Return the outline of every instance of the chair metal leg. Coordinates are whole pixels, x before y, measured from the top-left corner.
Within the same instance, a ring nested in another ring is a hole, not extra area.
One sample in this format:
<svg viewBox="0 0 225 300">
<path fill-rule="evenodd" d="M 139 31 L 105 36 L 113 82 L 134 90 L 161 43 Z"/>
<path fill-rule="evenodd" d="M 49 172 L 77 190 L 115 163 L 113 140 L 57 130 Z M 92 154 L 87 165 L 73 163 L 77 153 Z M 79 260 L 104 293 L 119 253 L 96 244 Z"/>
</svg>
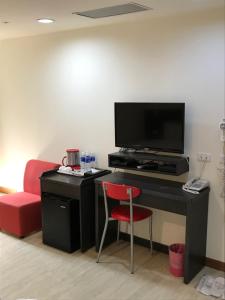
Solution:
<svg viewBox="0 0 225 300">
<path fill-rule="evenodd" d="M 153 248 L 152 235 L 152 214 L 149 218 L 149 232 L 150 246 L 151 256 L 153 252 Z"/>
<path fill-rule="evenodd" d="M 100 257 L 104 241 L 106 234 L 107 229 L 109 220 L 107 219 L 106 219 L 104 228 L 102 237 L 99 249 L 98 256 L 96 262 L 97 264 L 99 261 Z"/>
<path fill-rule="evenodd" d="M 130 258 L 130 271 L 132 275 L 134 272 L 134 252 L 133 237 L 133 221 L 130 225 L 130 248 L 131 246 L 130 251 L 131 249 Z"/>
<path fill-rule="evenodd" d="M 119 242 L 120 228 L 120 221 L 118 221 L 118 225 L 117 234 L 117 242 Z"/>
<path fill-rule="evenodd" d="M 128 193 L 130 200 L 129 207 L 130 205 L 130 271 L 132 275 L 134 272 L 134 249 L 133 245 L 134 233 L 133 216 L 133 210 L 132 197 L 132 193 L 131 189 L 128 189 Z"/>
</svg>

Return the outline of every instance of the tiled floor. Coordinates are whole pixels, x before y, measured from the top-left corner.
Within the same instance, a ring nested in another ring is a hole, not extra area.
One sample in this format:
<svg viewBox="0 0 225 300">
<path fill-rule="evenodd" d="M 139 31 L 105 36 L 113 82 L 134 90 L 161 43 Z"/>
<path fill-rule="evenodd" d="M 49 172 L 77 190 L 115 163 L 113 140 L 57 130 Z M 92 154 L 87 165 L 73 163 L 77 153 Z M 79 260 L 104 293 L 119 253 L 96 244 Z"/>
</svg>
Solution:
<svg viewBox="0 0 225 300">
<path fill-rule="evenodd" d="M 94 248 L 84 253 L 77 251 L 72 254 L 66 253 L 47 246 L 43 245 L 41 232 L 32 235 L 24 239 L 18 239 L 4 233 L 0 233 L 0 300 L 7 300 L 27 299 L 48 300 L 135 300 L 201 300 L 214 299 L 205 296 L 197 292 L 195 287 L 204 273 L 221 276 L 223 272 L 218 272 L 209 268 L 204 268 L 200 274 L 198 274 L 190 284 L 186 285 L 182 282 L 182 278 L 176 278 L 171 275 L 168 270 L 168 255 L 155 252 L 152 257 L 148 249 L 140 246 L 135 246 L 135 272 L 132 276 L 129 271 L 129 243 L 121 241 L 110 246 L 103 250 L 100 264 L 96 264 L 96 253 Z"/>
</svg>

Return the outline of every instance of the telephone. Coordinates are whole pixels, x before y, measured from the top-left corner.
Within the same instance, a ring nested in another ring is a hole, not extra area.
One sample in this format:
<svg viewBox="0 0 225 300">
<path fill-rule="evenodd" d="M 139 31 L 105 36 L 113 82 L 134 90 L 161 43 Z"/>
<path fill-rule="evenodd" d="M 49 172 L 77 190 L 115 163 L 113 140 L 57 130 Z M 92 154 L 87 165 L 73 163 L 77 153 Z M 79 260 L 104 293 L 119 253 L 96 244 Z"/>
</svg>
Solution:
<svg viewBox="0 0 225 300">
<path fill-rule="evenodd" d="M 188 181 L 182 186 L 182 189 L 188 192 L 196 194 L 199 194 L 200 191 L 209 186 L 209 182 L 206 180 L 201 179 L 197 178 L 193 178 Z"/>
</svg>

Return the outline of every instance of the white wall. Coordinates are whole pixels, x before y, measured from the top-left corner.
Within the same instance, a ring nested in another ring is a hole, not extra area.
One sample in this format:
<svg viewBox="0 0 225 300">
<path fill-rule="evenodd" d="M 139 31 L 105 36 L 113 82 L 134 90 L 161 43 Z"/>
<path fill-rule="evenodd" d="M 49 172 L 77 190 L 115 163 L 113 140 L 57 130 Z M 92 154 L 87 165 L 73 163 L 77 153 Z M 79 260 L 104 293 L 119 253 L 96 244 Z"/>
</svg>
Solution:
<svg viewBox="0 0 225 300">
<path fill-rule="evenodd" d="M 0 42 L 0 155 L 0 185 L 21 189 L 23 169 L 26 161 L 31 158 L 37 158 L 59 162 L 64 154 L 64 148 L 73 147 L 96 152 L 100 167 L 107 167 L 107 154 L 114 151 L 114 133 L 113 102 L 118 101 L 143 101 L 186 102 L 186 132 L 185 151 L 191 160 L 189 177 L 199 175 L 200 165 L 196 159 L 197 152 L 202 151 L 212 153 L 212 162 L 206 166 L 204 175 L 211 183 L 211 191 L 209 205 L 207 256 L 224 262 L 224 200 L 220 195 L 222 183 L 217 170 L 222 147 L 218 125 L 224 114 L 224 17 L 223 12 L 214 10 L 209 12 L 155 19 L 134 23 L 124 23 L 48 35 L 4 41 Z M 169 244 L 175 241 L 184 241 L 185 217 L 155 210 L 154 225 L 154 240 Z M 136 226 L 136 234 L 147 238 L 146 223 Z M 184 176 L 172 178 L 172 180 L 187 180 Z"/>
</svg>

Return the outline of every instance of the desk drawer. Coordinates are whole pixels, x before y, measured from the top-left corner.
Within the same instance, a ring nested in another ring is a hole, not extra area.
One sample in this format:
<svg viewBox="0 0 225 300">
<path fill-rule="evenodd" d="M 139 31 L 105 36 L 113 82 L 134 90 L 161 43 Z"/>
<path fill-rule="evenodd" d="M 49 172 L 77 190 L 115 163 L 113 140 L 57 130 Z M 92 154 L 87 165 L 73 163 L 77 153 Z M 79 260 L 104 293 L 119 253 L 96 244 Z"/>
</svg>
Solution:
<svg viewBox="0 0 225 300">
<path fill-rule="evenodd" d="M 187 211 L 187 203 L 186 199 L 181 197 L 180 192 L 180 190 L 177 194 L 173 192 L 174 193 L 165 193 L 165 189 L 163 192 L 160 192 L 152 190 L 147 190 L 143 189 L 141 194 L 138 198 L 133 200 L 133 203 L 136 204 L 142 205 L 148 207 L 166 211 L 183 215 L 186 215 Z M 102 188 L 98 183 L 96 187 L 98 190 L 98 197 L 103 196 Z"/>
<path fill-rule="evenodd" d="M 44 192 L 53 194 L 70 198 L 77 199 L 79 200 L 80 198 L 80 187 L 78 186 L 65 184 L 65 183 L 54 182 L 53 180 L 49 180 L 44 178 L 45 179 L 41 180 L 41 191 Z"/>
<path fill-rule="evenodd" d="M 157 209 L 166 211 L 183 215 L 186 215 L 187 211 L 187 203 L 175 195 L 171 195 L 163 196 L 163 195 L 158 193 L 158 192 L 151 191 L 151 195 L 150 193 L 149 195 L 147 191 L 144 191 L 140 197 L 138 199 L 134 200 L 134 203 Z"/>
</svg>

